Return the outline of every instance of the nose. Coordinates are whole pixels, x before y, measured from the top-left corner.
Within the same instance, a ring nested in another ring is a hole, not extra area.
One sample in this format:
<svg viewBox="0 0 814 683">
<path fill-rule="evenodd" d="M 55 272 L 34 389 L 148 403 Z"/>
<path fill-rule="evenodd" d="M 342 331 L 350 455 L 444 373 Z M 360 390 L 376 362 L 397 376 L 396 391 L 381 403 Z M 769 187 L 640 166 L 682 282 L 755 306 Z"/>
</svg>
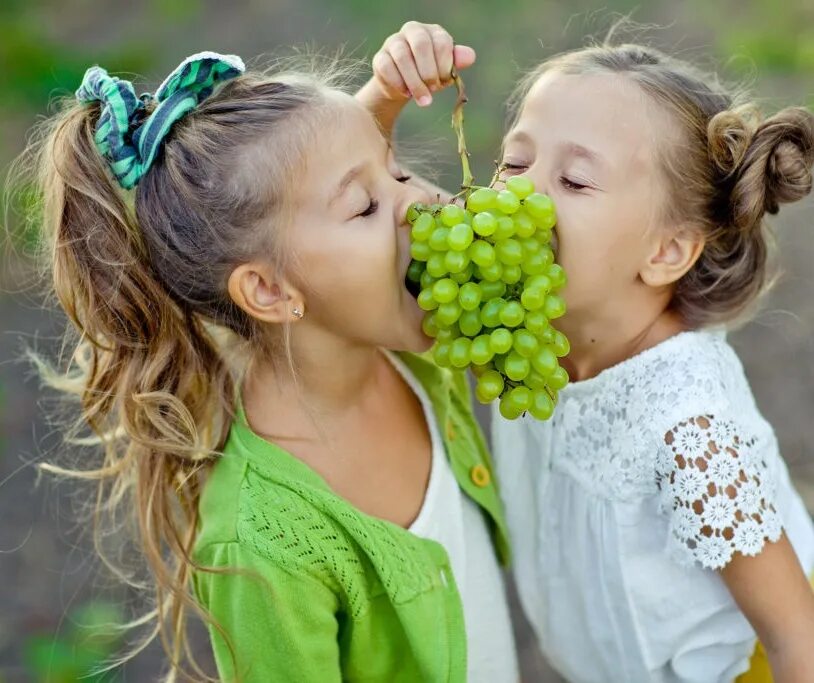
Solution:
<svg viewBox="0 0 814 683">
<path fill-rule="evenodd" d="M 401 185 L 402 189 L 401 195 L 395 204 L 396 216 L 396 224 L 400 226 L 405 226 L 409 227 L 407 220 L 407 212 L 410 206 L 415 203 L 420 203 L 429 204 L 432 200 L 429 191 L 417 185 L 412 184 L 408 181 Z"/>
</svg>

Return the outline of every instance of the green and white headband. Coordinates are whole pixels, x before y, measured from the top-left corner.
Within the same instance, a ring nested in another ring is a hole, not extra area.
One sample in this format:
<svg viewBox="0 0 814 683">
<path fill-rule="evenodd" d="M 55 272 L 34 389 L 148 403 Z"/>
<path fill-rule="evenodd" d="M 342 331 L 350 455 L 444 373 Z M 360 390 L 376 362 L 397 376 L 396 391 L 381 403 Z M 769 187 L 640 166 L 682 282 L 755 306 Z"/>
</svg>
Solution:
<svg viewBox="0 0 814 683">
<path fill-rule="evenodd" d="M 210 52 L 203 52 L 187 58 L 165 79 L 154 95 L 147 93 L 137 97 L 132 83 L 109 75 L 105 69 L 95 66 L 88 69 L 76 94 L 77 100 L 87 103 L 99 101 L 103 106 L 95 131 L 95 143 L 101 155 L 107 160 L 114 175 L 124 190 L 134 187 L 147 171 L 155 159 L 161 144 L 173 124 L 212 94 L 214 86 L 242 74 L 246 69 L 240 57 Z M 155 108 L 148 116 L 146 106 L 155 102 Z"/>
</svg>

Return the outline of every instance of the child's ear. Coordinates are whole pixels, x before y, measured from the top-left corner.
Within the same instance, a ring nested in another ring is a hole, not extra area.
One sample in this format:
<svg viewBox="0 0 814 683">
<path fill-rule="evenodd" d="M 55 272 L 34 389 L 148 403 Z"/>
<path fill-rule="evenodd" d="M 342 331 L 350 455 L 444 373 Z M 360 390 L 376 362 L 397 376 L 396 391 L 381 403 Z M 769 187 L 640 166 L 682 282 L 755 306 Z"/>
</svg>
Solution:
<svg viewBox="0 0 814 683">
<path fill-rule="evenodd" d="M 650 255 L 639 274 L 644 283 L 652 287 L 663 287 L 678 281 L 695 263 L 703 251 L 704 245 L 704 239 L 700 232 L 689 228 L 682 229 L 664 229 L 654 242 Z"/>
<path fill-rule="evenodd" d="M 232 272 L 228 280 L 228 292 L 234 303 L 252 317 L 263 322 L 274 323 L 292 322 L 301 318 L 305 309 L 304 296 L 284 278 L 280 277 L 271 264 L 262 262 L 251 262 L 237 266 Z"/>
</svg>

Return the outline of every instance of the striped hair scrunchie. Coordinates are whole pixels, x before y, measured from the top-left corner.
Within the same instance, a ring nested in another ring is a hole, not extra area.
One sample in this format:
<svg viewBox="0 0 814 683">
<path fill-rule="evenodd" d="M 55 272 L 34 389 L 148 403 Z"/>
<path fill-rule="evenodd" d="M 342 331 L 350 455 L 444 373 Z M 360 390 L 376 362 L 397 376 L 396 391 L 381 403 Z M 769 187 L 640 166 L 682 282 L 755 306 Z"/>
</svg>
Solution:
<svg viewBox="0 0 814 683">
<path fill-rule="evenodd" d="M 240 57 L 209 52 L 203 52 L 187 58 L 166 78 L 154 95 L 148 93 L 137 97 L 132 83 L 109 75 L 105 69 L 95 66 L 88 69 L 76 94 L 78 101 L 86 103 L 99 101 L 102 106 L 95 133 L 95 141 L 98 151 L 108 162 L 112 172 L 123 189 L 132 189 L 152 164 L 171 126 L 210 95 L 217 84 L 236 77 L 246 70 Z M 153 111 L 147 115 L 147 104 L 155 103 Z"/>
</svg>

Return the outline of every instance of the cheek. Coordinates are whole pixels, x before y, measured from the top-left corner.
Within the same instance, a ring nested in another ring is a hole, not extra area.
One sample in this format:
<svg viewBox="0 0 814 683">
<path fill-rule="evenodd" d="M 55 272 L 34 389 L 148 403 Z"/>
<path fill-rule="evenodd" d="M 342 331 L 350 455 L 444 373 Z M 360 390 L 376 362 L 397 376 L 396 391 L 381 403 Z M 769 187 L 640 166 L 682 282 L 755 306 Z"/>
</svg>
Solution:
<svg viewBox="0 0 814 683">
<path fill-rule="evenodd" d="M 376 306 L 376 302 L 381 299 L 383 294 L 390 291 L 390 282 L 394 279 L 395 243 L 393 236 L 389 237 L 383 229 L 377 229 L 370 225 L 338 230 L 330 235 L 324 234 L 318 239 L 313 240 L 311 248 L 302 253 L 301 260 L 303 287 L 311 300 L 311 306 L 317 305 L 328 314 L 334 306 L 359 306 L 369 309 Z"/>
</svg>

